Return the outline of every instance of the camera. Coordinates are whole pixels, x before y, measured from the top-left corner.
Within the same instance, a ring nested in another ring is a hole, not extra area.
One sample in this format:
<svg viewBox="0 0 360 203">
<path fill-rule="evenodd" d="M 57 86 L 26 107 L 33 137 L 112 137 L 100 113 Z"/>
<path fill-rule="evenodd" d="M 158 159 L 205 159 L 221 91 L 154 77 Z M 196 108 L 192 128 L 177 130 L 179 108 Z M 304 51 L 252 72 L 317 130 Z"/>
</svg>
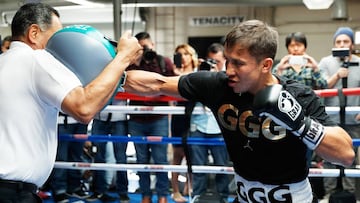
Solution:
<svg viewBox="0 0 360 203">
<path fill-rule="evenodd" d="M 348 48 L 332 48 L 332 56 L 334 57 L 338 57 L 342 58 L 346 57 L 350 55 L 350 49 Z"/>
<path fill-rule="evenodd" d="M 348 48 L 332 48 L 332 56 L 335 57 L 339 57 L 342 62 L 342 67 L 347 68 L 350 66 L 357 66 L 360 64 L 356 62 L 350 62 L 349 59 L 350 53 L 350 49 Z"/>
<path fill-rule="evenodd" d="M 303 66 L 307 64 L 308 61 L 307 60 L 304 56 L 300 55 L 294 55 L 290 57 L 289 60 L 289 64 L 292 65 L 299 65 Z"/>
<path fill-rule="evenodd" d="M 143 49 L 143 59 L 146 61 L 151 61 L 155 59 L 157 55 L 157 53 L 153 50 L 148 47 L 149 46 L 144 46 Z"/>
<path fill-rule="evenodd" d="M 208 59 L 210 58 L 206 59 L 205 61 L 201 62 L 200 67 L 199 65 L 199 70 L 206 70 L 208 71 L 215 67 L 216 63 L 217 64 L 216 60 L 212 59 Z"/>
</svg>

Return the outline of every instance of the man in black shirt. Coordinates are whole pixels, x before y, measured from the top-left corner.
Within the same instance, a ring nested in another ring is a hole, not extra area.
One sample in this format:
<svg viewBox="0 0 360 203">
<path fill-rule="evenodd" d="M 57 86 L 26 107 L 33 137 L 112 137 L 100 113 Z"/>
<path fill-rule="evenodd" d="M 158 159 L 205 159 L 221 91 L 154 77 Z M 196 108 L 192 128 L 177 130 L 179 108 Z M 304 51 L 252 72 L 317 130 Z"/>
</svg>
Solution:
<svg viewBox="0 0 360 203">
<path fill-rule="evenodd" d="M 313 202 L 312 190 L 307 177 L 309 172 L 306 159 L 307 148 L 314 150 L 318 155 L 329 161 L 344 165 L 352 165 L 355 156 L 350 136 L 340 127 L 335 124 L 325 112 L 325 108 L 311 89 L 294 81 L 272 75 L 272 69 L 278 45 L 278 34 L 275 29 L 258 20 L 250 20 L 241 23 L 233 28 L 227 35 L 225 42 L 226 72 L 198 72 L 178 77 L 165 77 L 157 74 L 134 71 L 129 71 L 125 89 L 127 91 L 139 94 L 165 94 L 182 97 L 188 100 L 201 102 L 212 110 L 222 131 L 230 158 L 234 165 L 236 182 L 238 187 L 237 202 Z"/>
</svg>

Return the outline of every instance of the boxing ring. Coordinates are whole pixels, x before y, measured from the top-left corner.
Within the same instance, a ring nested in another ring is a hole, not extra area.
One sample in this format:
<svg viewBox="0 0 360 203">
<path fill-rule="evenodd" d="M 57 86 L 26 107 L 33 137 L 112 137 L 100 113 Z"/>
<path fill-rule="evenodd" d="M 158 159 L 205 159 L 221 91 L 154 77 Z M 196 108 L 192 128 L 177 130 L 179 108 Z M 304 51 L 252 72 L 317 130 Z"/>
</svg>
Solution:
<svg viewBox="0 0 360 203">
<path fill-rule="evenodd" d="M 126 171 L 130 170 L 134 171 L 151 172 L 172 172 L 187 173 L 187 165 L 170 165 L 142 164 L 123 164 L 101 163 L 73 162 L 56 162 L 54 167 L 56 168 L 86 170 L 103 170 Z M 83 142 L 87 141 L 96 142 L 129 142 L 155 144 L 182 144 L 181 137 L 144 136 L 146 137 L 137 136 L 117 135 L 113 136 L 109 135 L 68 134 L 61 134 L 58 139 L 70 141 L 79 141 Z M 179 106 L 123 106 L 109 105 L 102 110 L 109 113 L 114 112 L 129 114 L 184 114 L 185 107 Z M 118 93 L 115 97 L 115 99 L 125 100 L 152 101 L 177 101 L 181 99 L 166 96 L 148 97 L 144 97 L 127 93 Z M 194 165 L 191 172 L 195 173 L 234 174 L 234 171 L 232 167 L 222 166 L 200 166 Z M 344 96 L 360 95 L 360 88 L 346 88 L 341 90 L 335 89 L 316 90 L 315 93 L 321 97 L 330 97 L 337 96 L 340 90 Z M 340 169 L 332 169 L 310 168 L 309 177 L 336 177 L 340 176 Z M 224 145 L 224 140 L 221 138 L 193 138 L 189 137 L 187 140 L 187 144 L 207 145 Z M 357 166 L 355 169 L 344 169 L 345 176 L 352 177 L 360 177 L 360 167 Z M 345 107 L 345 112 L 348 114 L 356 114 L 360 113 L 360 106 L 358 107 Z M 330 115 L 339 114 L 340 110 L 340 107 L 326 107 L 326 112 Z M 195 107 L 193 114 L 200 114 L 204 113 L 204 109 L 201 107 Z M 360 139 L 353 139 L 353 145 L 357 147 L 360 146 Z"/>
</svg>

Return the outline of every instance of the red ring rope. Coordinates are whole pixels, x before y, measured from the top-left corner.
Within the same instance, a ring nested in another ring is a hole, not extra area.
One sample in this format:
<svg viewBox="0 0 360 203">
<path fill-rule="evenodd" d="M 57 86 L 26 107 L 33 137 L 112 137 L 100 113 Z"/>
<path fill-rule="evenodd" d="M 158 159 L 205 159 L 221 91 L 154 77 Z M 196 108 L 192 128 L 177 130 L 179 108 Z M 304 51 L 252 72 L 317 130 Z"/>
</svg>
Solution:
<svg viewBox="0 0 360 203">
<path fill-rule="evenodd" d="M 135 101 L 159 101 L 163 102 L 174 101 L 183 101 L 184 99 L 168 96 L 163 95 L 159 96 L 140 96 L 138 95 L 125 92 L 120 92 L 116 94 L 115 99 L 120 100 L 127 100 L 127 99 Z M 314 91 L 318 96 L 323 97 L 330 97 L 337 96 L 338 94 L 338 89 L 323 89 L 321 90 L 316 90 Z M 360 88 L 344 88 L 342 90 L 345 96 L 358 95 L 360 95 Z"/>
</svg>

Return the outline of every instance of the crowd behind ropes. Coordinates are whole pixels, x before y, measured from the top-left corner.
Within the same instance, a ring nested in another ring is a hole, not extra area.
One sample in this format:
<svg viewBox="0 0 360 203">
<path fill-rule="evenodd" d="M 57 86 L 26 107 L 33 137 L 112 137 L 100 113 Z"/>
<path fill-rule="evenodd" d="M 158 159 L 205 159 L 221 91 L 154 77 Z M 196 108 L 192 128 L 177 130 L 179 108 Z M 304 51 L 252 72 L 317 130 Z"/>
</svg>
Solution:
<svg viewBox="0 0 360 203">
<path fill-rule="evenodd" d="M 58 136 L 69 134 L 83 134 L 121 136 L 155 136 L 189 138 L 203 138 L 206 143 L 206 138 L 223 138 L 223 130 L 219 124 L 219 117 L 213 114 L 213 104 L 206 105 L 198 98 L 193 100 L 169 101 L 142 101 L 113 99 L 111 105 L 125 106 L 130 105 L 153 106 L 183 106 L 185 110 L 183 115 L 154 114 L 127 114 L 116 112 L 102 112 L 100 106 L 105 104 L 98 101 L 97 110 L 91 120 L 91 125 L 80 122 L 75 110 L 72 110 L 71 100 L 67 100 L 65 111 L 57 115 L 57 128 Z M 360 59 L 354 52 L 354 31 L 348 27 L 340 27 L 334 31 L 332 55 L 324 56 L 319 62 L 306 52 L 309 45 L 304 33 L 298 32 L 289 33 L 277 49 L 286 48 L 288 53 L 270 67 L 272 76 L 280 81 L 286 81 L 289 86 L 295 81 L 314 90 L 360 87 Z M 238 41 L 231 39 L 237 37 L 235 26 L 234 33 L 230 32 L 224 41 L 215 42 L 208 46 L 205 57 L 199 58 L 197 52 L 189 43 L 180 44 L 174 48 L 174 58 L 168 58 L 156 52 L 156 46 L 149 33 L 141 32 L 134 35 L 139 46 L 138 48 L 143 50 L 138 63 L 130 63 L 125 59 L 127 66 L 123 68 L 127 71 L 138 70 L 156 73 L 166 77 L 181 76 L 181 95 L 191 97 L 190 90 L 185 90 L 193 79 L 191 73 L 212 72 L 220 75 L 229 71 L 227 67 L 240 66 L 242 62 L 235 59 L 231 49 Z M 250 176 L 236 166 L 236 173 L 245 173 L 241 176 L 223 174 L 206 174 L 202 173 L 182 174 L 173 171 L 170 178 L 167 172 L 137 172 L 139 179 L 139 187 L 136 191 L 142 195 L 142 203 L 151 203 L 153 195 L 157 196 L 158 203 L 168 203 L 168 195 L 176 202 L 189 202 L 189 196 L 198 197 L 210 192 L 216 193 L 220 202 L 227 203 L 230 196 L 236 197 L 234 201 L 242 202 L 238 184 L 249 181 L 241 178 Z M 37 194 L 46 200 L 49 190 L 55 202 L 64 203 L 73 197 L 94 201 L 111 202 L 115 201 L 130 202 L 128 173 L 124 171 L 84 170 L 70 170 L 59 168 L 53 168 L 50 175 Z M 226 145 L 159 144 L 134 142 L 136 164 L 156 164 L 195 165 L 234 166 Z M 117 164 L 130 163 L 127 151 L 129 144 L 125 142 L 67 141 L 59 139 L 55 161 L 76 162 L 109 163 L 113 158 Z M 19 14 L 14 17 L 18 22 L 13 24 L 13 35 L 3 38 L 1 45 L 1 59 L 10 60 L 12 50 L 23 48 L 43 49 L 49 37 L 57 30 L 61 28 L 57 11 L 45 5 L 36 3 L 23 6 L 19 11 L 27 15 L 32 8 L 41 16 L 54 20 L 34 22 L 27 30 L 35 32 L 45 28 L 35 25 L 45 23 L 57 25 L 38 42 L 34 40 L 27 40 L 15 25 L 21 25 L 23 16 Z M 319 200 L 327 198 L 339 188 L 338 179 L 330 176 L 319 179 L 309 178 L 315 200 Z M 360 114 L 340 114 L 331 117 L 334 123 L 342 128 L 353 138 L 359 138 L 360 128 L 359 124 Z M 314 151 L 320 145 L 302 141 L 307 145 L 306 152 L 307 167 L 326 168 L 332 169 L 342 167 L 324 159 Z M 342 188 L 353 194 L 357 194 L 356 179 L 351 177 L 342 177 Z M 320 99 L 319 107 L 343 105 L 337 97 Z M 345 106 L 360 106 L 360 96 L 345 96 Z M 249 140 L 243 147 L 250 153 L 255 147 Z M 203 108 L 204 114 L 192 114 L 195 107 Z M 356 159 L 345 168 L 354 168 L 357 163 Z M 2 180 L 6 177 L 0 177 L 0 184 L 13 184 Z M 324 132 L 319 132 L 319 139 L 324 139 Z M 260 27 L 263 23 L 248 21 Z M 42 9 L 46 10 L 50 16 L 38 11 Z M 238 96 L 243 97 L 245 93 L 240 92 Z M 268 178 L 264 178 L 265 182 L 272 182 Z M 185 181 L 179 181 L 181 177 L 185 177 Z M 354 152 L 357 153 L 357 148 L 353 147 Z M 201 73 L 210 77 L 209 73 Z M 246 24 L 240 24 L 239 29 Z M 213 94 L 222 94 L 220 91 Z M 311 120 L 310 123 L 319 122 Z M 74 86 L 79 84 L 74 81 Z"/>
</svg>

